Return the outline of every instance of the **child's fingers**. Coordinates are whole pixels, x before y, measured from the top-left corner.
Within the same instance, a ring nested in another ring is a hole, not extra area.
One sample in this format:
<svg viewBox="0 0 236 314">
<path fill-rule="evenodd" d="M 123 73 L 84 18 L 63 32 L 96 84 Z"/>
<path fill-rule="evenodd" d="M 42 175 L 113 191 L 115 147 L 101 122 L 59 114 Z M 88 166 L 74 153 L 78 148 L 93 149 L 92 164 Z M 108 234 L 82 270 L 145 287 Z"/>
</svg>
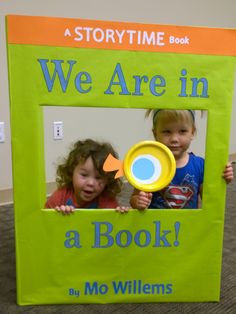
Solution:
<svg viewBox="0 0 236 314">
<path fill-rule="evenodd" d="M 228 165 L 225 166 L 225 171 L 233 171 L 233 167 L 231 163 L 230 162 L 226 164 Z"/>
<path fill-rule="evenodd" d="M 129 207 L 123 206 L 118 206 L 116 209 L 116 211 L 123 213 L 127 213 L 129 211 Z"/>
<path fill-rule="evenodd" d="M 225 168 L 223 172 L 223 178 L 225 179 L 226 183 L 230 183 L 234 178 L 234 172 L 233 167 L 231 163 L 228 163 Z"/>
<path fill-rule="evenodd" d="M 139 196 L 139 200 L 138 201 L 141 206 L 145 206 L 145 208 L 149 206 L 151 202 L 152 198 L 152 193 L 142 192 L 141 192 Z"/>
<path fill-rule="evenodd" d="M 149 195 L 150 194 L 152 194 L 147 192 L 141 191 L 139 192 L 139 196 L 147 197 L 148 199 Z"/>
<path fill-rule="evenodd" d="M 64 205 L 60 205 L 62 206 L 57 206 L 55 209 L 59 212 L 60 212 L 64 215 L 70 214 L 70 213 L 74 212 L 74 207 L 72 206 Z"/>
<path fill-rule="evenodd" d="M 148 192 L 145 192 L 141 191 L 139 195 L 140 199 L 144 199 L 151 200 L 152 198 L 152 193 Z"/>
<path fill-rule="evenodd" d="M 131 204 L 132 208 L 134 208 L 142 210 L 148 208 L 151 202 L 152 198 L 152 193 L 148 193 L 143 191 L 140 191 L 136 190 L 133 194 L 131 198 Z"/>
<path fill-rule="evenodd" d="M 137 208 L 140 209 L 144 209 L 148 208 L 151 202 L 151 200 L 150 200 L 146 198 L 147 199 L 142 199 L 137 201 Z"/>
</svg>

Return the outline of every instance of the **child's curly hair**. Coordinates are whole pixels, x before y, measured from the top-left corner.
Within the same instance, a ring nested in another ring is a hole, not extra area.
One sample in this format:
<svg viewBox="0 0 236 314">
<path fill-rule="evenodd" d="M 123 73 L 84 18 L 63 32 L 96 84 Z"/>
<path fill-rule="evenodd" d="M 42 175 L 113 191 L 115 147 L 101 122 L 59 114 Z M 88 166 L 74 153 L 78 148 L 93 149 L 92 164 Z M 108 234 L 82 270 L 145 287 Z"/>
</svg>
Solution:
<svg viewBox="0 0 236 314">
<path fill-rule="evenodd" d="M 103 172 L 103 165 L 108 155 L 111 154 L 118 159 L 118 154 L 109 143 L 104 142 L 100 143 L 95 141 L 91 139 L 86 139 L 84 140 L 75 142 L 68 156 L 64 160 L 64 162 L 57 167 L 57 174 L 56 181 L 59 188 L 66 187 L 73 190 L 73 181 L 72 183 L 73 173 L 75 168 L 78 164 L 82 164 L 86 161 L 88 157 L 92 158 L 94 165 L 99 174 L 107 179 L 107 184 L 104 190 L 106 192 L 111 196 L 116 196 L 121 190 L 122 183 L 121 179 L 114 179 L 114 172 Z"/>
</svg>

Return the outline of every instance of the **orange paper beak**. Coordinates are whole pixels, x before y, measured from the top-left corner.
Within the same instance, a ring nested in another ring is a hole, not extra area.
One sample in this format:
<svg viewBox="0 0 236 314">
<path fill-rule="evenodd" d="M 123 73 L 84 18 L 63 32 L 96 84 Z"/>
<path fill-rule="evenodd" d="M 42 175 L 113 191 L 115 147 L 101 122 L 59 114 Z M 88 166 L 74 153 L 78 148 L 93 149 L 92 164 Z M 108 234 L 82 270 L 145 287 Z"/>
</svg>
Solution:
<svg viewBox="0 0 236 314">
<path fill-rule="evenodd" d="M 117 169 L 117 172 L 115 176 L 115 180 L 116 179 L 120 177 L 124 176 L 123 166 L 123 162 L 114 157 L 112 154 L 109 154 L 105 161 L 103 165 L 103 170 L 107 172 L 116 171 Z"/>
</svg>

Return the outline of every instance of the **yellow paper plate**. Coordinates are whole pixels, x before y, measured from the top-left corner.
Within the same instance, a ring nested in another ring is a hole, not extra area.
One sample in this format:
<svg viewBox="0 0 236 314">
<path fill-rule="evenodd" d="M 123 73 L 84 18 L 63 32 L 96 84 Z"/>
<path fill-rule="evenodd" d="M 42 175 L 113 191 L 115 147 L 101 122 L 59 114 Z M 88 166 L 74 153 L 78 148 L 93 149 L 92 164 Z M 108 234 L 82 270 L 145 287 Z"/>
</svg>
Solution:
<svg viewBox="0 0 236 314">
<path fill-rule="evenodd" d="M 176 163 L 173 154 L 168 147 L 161 143 L 156 141 L 143 141 L 134 145 L 127 153 L 124 160 L 124 172 L 127 179 L 131 185 L 140 190 L 147 192 L 152 192 L 160 190 L 169 184 L 173 178 L 176 170 Z"/>
</svg>

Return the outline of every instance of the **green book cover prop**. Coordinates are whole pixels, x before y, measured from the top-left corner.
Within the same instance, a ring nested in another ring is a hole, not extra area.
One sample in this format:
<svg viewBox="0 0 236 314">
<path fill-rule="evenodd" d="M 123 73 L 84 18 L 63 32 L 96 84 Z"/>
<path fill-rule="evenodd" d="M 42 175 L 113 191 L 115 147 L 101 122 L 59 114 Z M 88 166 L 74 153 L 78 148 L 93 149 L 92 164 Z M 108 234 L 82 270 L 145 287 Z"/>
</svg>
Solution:
<svg viewBox="0 0 236 314">
<path fill-rule="evenodd" d="M 36 304 L 81 303 L 219 301 L 226 184 L 221 177 L 222 169 L 227 164 L 236 51 L 236 30 L 111 22 L 56 18 L 17 16 L 7 16 L 7 29 L 13 164 L 17 275 L 17 301 L 19 305 Z M 204 178 L 204 189 L 202 208 L 197 210 L 149 210 L 142 212 L 134 210 L 125 215 L 103 209 L 77 211 L 69 217 L 64 217 L 53 211 L 44 210 L 46 195 L 42 109 L 46 106 L 68 106 L 131 108 L 162 108 L 208 110 L 207 141 Z"/>
</svg>

